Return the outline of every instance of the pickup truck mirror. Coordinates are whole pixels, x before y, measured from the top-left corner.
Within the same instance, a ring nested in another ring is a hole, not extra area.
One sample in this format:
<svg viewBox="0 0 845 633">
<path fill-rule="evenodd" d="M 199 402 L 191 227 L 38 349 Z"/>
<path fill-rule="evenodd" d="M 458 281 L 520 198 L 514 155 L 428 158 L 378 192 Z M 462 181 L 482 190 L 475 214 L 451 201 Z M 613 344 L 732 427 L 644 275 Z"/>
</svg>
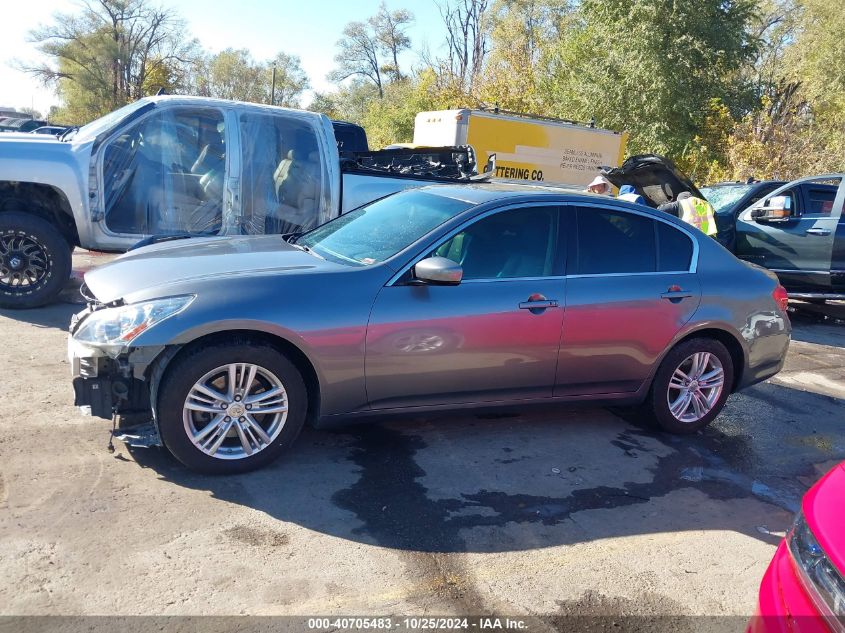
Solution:
<svg viewBox="0 0 845 633">
<path fill-rule="evenodd" d="M 789 220 L 792 216 L 791 201 L 791 196 L 774 196 L 764 201 L 764 205 L 752 211 L 751 216 L 756 222 L 780 222 Z"/>
<path fill-rule="evenodd" d="M 447 258 L 438 256 L 434 256 L 419 261 L 414 267 L 414 275 L 417 280 L 434 285 L 457 285 L 461 282 L 463 273 L 462 268 L 459 264 Z"/>
</svg>

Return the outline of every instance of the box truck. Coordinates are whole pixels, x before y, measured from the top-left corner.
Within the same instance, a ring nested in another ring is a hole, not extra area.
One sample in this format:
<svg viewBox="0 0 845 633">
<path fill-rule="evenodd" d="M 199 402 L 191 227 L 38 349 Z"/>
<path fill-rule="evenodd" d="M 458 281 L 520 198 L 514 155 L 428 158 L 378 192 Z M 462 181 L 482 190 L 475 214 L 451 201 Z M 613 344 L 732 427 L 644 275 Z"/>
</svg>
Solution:
<svg viewBox="0 0 845 633">
<path fill-rule="evenodd" d="M 497 110 L 452 109 L 448 110 L 422 112 L 416 115 L 413 142 L 414 146 L 452 146 L 469 145 L 473 147 L 479 164 L 484 164 L 492 154 L 496 155 L 495 177 L 499 179 L 578 185 L 586 185 L 598 174 L 601 167 L 620 165 L 624 156 L 627 134 L 568 121 Z"/>
</svg>

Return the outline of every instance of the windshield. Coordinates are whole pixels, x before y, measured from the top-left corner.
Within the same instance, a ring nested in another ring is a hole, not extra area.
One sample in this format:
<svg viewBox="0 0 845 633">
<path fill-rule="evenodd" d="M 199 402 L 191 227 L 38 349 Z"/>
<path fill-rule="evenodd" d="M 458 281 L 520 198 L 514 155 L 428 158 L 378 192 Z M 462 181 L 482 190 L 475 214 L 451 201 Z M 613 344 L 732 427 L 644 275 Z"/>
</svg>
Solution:
<svg viewBox="0 0 845 633">
<path fill-rule="evenodd" d="M 372 265 L 386 260 L 410 245 L 444 222 L 470 207 L 471 203 L 415 190 L 411 190 L 386 197 L 348 213 L 298 238 L 295 243 L 313 250 L 316 254 L 336 262 L 359 266 Z"/>
<path fill-rule="evenodd" d="M 83 126 L 76 132 L 75 136 L 82 138 L 92 138 L 107 130 L 137 110 L 149 105 L 153 102 L 141 99 L 120 108 Z"/>
<path fill-rule="evenodd" d="M 727 211 L 756 185 L 750 184 L 737 184 L 735 185 L 724 185 L 702 188 L 701 192 L 714 208 L 716 213 Z"/>
</svg>

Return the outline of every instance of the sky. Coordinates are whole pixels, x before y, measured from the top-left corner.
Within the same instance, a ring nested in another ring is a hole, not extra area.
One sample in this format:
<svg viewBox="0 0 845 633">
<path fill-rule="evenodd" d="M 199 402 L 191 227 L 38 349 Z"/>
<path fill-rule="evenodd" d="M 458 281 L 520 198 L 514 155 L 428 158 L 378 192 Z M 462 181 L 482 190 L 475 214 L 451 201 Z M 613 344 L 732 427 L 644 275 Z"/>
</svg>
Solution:
<svg viewBox="0 0 845 633">
<path fill-rule="evenodd" d="M 324 92 L 335 88 L 324 77 L 334 66 L 335 44 L 346 22 L 364 19 L 378 12 L 379 0 L 204 0 L 157 0 L 161 5 L 176 9 L 187 23 L 190 34 L 198 38 L 203 47 L 215 52 L 227 48 L 248 48 L 256 59 L 270 59 L 279 51 L 299 56 L 314 90 Z M 44 114 L 58 101 L 54 92 L 15 67 L 17 62 L 33 64 L 43 60 L 34 45 L 28 41 L 29 30 L 51 21 L 50 16 L 56 13 L 74 13 L 80 10 L 77 0 L 34 0 L 34 2 L 14 2 L 5 7 L 0 25 L 0 107 L 32 107 Z M 434 54 L 441 50 L 443 35 L 442 23 L 435 0 L 385 0 L 389 9 L 407 8 L 415 15 L 415 21 L 409 31 L 414 51 L 418 51 L 427 45 Z M 415 52 L 407 52 L 400 61 L 406 68 L 418 60 Z M 310 93 L 305 95 L 304 104 L 310 101 Z"/>
</svg>

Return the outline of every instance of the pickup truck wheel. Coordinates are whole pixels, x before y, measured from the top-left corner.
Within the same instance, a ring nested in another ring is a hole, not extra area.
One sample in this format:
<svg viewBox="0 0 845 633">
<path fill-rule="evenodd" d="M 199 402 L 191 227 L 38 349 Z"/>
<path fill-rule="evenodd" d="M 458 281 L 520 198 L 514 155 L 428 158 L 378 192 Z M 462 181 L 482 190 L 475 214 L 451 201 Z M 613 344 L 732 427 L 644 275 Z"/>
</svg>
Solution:
<svg viewBox="0 0 845 633">
<path fill-rule="evenodd" d="M 658 425 L 664 430 L 676 434 L 691 434 L 707 426 L 721 411 L 730 393 L 734 375 L 733 363 L 729 352 L 721 342 L 708 338 L 695 338 L 683 342 L 669 352 L 657 370 L 646 404 Z"/>
<path fill-rule="evenodd" d="M 306 387 L 299 370 L 273 347 L 247 342 L 231 342 L 199 347 L 175 359 L 162 379 L 159 389 L 158 416 L 161 437 L 166 448 L 189 469 L 211 474 L 229 474 L 245 472 L 264 466 L 277 458 L 297 437 L 305 421 L 307 409 Z"/>
<path fill-rule="evenodd" d="M 0 307 L 16 309 L 34 308 L 50 302 L 56 298 L 70 277 L 71 267 L 71 248 L 58 229 L 45 219 L 25 213 L 10 212 L 0 214 Z"/>
</svg>

